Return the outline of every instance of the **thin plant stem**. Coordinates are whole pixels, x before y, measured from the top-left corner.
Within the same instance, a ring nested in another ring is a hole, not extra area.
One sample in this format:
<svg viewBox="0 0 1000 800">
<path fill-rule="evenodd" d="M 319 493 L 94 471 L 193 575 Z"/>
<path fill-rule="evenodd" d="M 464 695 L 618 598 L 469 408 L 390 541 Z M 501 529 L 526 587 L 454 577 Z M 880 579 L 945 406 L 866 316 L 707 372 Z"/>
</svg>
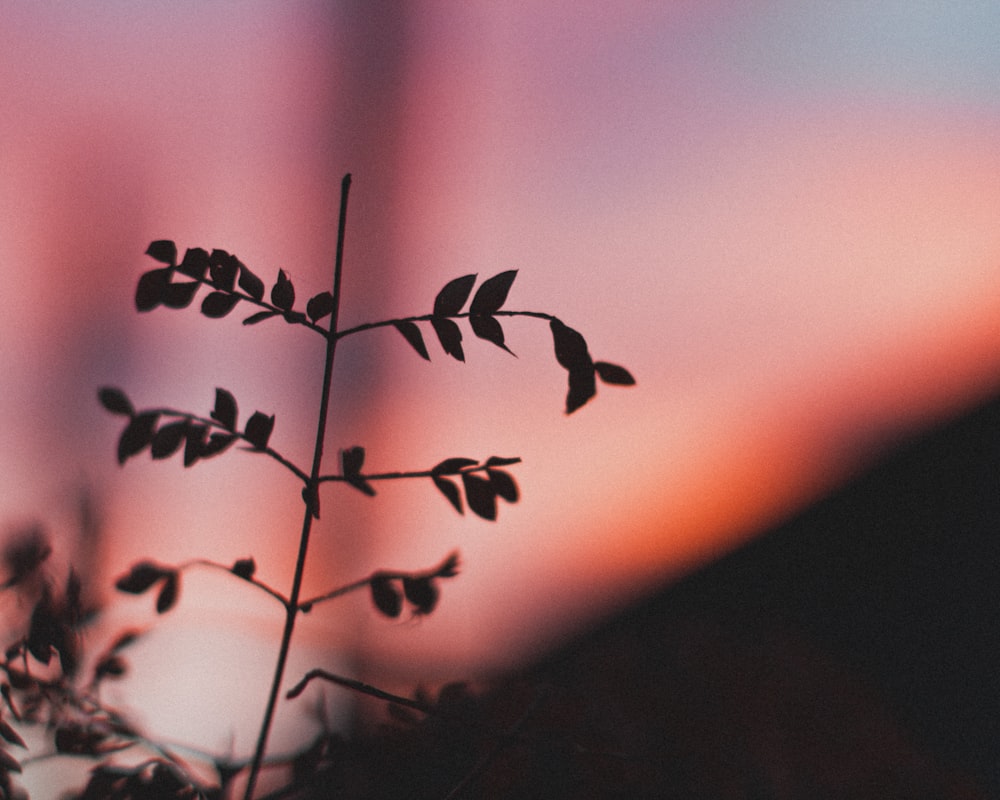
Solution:
<svg viewBox="0 0 1000 800">
<path fill-rule="evenodd" d="M 311 473 L 303 493 L 305 508 L 293 581 L 286 608 L 286 616 L 276 665 L 244 796 L 246 800 L 251 800 L 263 761 L 288 656 L 296 618 L 299 611 L 299 601 L 313 519 L 318 516 L 318 493 L 330 400 L 333 369 L 338 339 L 337 332 L 347 208 L 351 177 L 348 173 L 342 180 L 337 242 L 333 283 L 333 306 L 327 343 L 325 364 Z"/>
</svg>

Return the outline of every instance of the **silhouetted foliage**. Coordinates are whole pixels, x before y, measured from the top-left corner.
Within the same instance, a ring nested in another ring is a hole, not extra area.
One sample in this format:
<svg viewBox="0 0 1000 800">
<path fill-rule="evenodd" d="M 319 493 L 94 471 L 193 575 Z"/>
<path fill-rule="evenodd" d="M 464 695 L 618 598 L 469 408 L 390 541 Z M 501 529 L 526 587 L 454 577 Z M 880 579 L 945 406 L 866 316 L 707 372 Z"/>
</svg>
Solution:
<svg viewBox="0 0 1000 800">
<path fill-rule="evenodd" d="M 420 326 L 429 325 L 446 355 L 464 362 L 462 323 L 466 320 L 475 336 L 509 352 L 500 317 L 548 320 L 558 363 L 570 373 L 566 412 L 576 411 L 594 395 L 595 375 L 608 384 L 629 385 L 635 381 L 624 368 L 592 360 L 582 335 L 548 313 L 504 309 L 518 271 L 507 269 L 479 283 L 474 273 L 451 280 L 434 296 L 431 313 L 374 322 L 347 329 L 338 328 L 349 176 L 344 177 L 332 291 L 313 292 L 302 311 L 295 309 L 299 295 L 289 273 L 280 268 L 270 286 L 237 257 L 222 249 L 187 248 L 179 263 L 176 243 L 165 239 L 153 241 L 145 252 L 157 265 L 139 276 L 133 298 L 137 312 L 188 308 L 204 287 L 199 312 L 210 319 L 224 319 L 241 305 L 252 309 L 241 323 L 252 326 L 275 317 L 319 333 L 326 341 L 322 395 L 309 470 L 271 446 L 276 417 L 256 409 L 241 426 L 240 404 L 232 391 L 218 386 L 208 415 L 161 407 L 139 408 L 123 390 L 109 386 L 98 389 L 99 404 L 122 421 L 115 454 L 120 465 L 148 451 L 153 461 L 165 461 L 181 452 L 184 468 L 235 449 L 267 458 L 294 475 L 301 485 L 303 519 L 295 575 L 287 594 L 259 580 L 255 558 L 245 555 L 228 564 L 196 559 L 173 565 L 141 559 L 115 580 L 116 590 L 139 597 L 152 593 L 155 614 L 167 614 L 181 601 L 182 575 L 191 567 L 212 568 L 232 577 L 234 592 L 248 586 L 278 601 L 286 613 L 282 642 L 253 758 L 245 762 L 215 758 L 216 781 L 195 776 L 171 749 L 144 738 L 123 714 L 101 704 L 99 686 L 128 674 L 127 650 L 142 636 L 141 630 L 124 630 L 94 660 L 82 660 L 81 629 L 94 610 L 84 605 L 82 580 L 72 569 L 63 583 L 43 573 L 52 549 L 40 528 L 30 527 L 11 539 L 1 553 L 5 575 L 0 590 L 16 592 L 28 611 L 23 631 L 6 649 L 0 668 L 0 800 L 19 793 L 11 777 L 22 768 L 11 748 L 25 749 L 18 724 L 43 724 L 51 734 L 52 754 L 68 754 L 95 759 L 95 766 L 76 800 L 152 800 L 222 800 L 239 774 L 246 777 L 245 798 L 252 798 L 261 769 L 297 616 L 349 593 L 365 589 L 378 617 L 429 616 L 443 601 L 443 583 L 459 575 L 459 554 L 451 553 L 435 567 L 422 570 L 379 570 L 366 577 L 307 598 L 300 596 L 312 523 L 320 517 L 322 488 L 340 482 L 373 498 L 377 481 L 426 478 L 460 514 L 467 508 L 482 520 L 496 521 L 500 502 L 517 503 L 521 492 L 509 468 L 521 462 L 519 457 L 491 456 L 485 459 L 439 455 L 434 467 L 378 473 L 366 469 L 366 449 L 359 444 L 340 449 L 338 471 L 324 474 L 322 458 L 337 341 L 369 330 L 394 327 L 423 360 L 431 360 Z M 318 669 L 310 671 L 286 696 L 296 698 L 316 679 L 390 702 L 395 714 L 418 713 L 468 733 L 475 700 L 462 684 L 446 685 L 436 700 L 403 697 Z M 286 796 L 329 772 L 329 765 L 345 748 L 326 733 L 307 748 L 287 759 L 293 776 Z M 122 765 L 109 756 L 140 743 L 154 755 L 142 763 Z"/>
</svg>

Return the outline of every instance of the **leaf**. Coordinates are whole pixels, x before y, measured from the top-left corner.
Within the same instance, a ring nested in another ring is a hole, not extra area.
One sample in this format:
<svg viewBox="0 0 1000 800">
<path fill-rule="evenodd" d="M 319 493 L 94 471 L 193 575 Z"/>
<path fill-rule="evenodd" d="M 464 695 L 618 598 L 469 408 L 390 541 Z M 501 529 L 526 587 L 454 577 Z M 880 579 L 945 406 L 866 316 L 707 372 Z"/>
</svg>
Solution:
<svg viewBox="0 0 1000 800">
<path fill-rule="evenodd" d="M 395 328 L 400 332 L 407 341 L 422 358 L 429 361 L 430 358 L 420 330 L 415 323 L 408 321 L 398 321 L 393 323 Z"/>
<path fill-rule="evenodd" d="M 243 320 L 243 325 L 253 325 L 278 315 L 278 312 L 270 311 L 260 311 Z"/>
<path fill-rule="evenodd" d="M 155 433 L 151 445 L 151 454 L 153 459 L 164 459 L 173 455 L 186 440 L 188 424 L 186 418 L 182 420 L 164 425 Z"/>
<path fill-rule="evenodd" d="M 503 328 L 497 319 L 492 316 L 482 316 L 472 315 L 469 319 L 474 334 L 479 338 L 489 341 L 504 350 L 514 355 L 514 353 L 505 345 Z"/>
<path fill-rule="evenodd" d="M 152 310 L 162 303 L 170 281 L 171 267 L 152 269 L 141 275 L 137 285 L 134 299 L 136 307 L 139 312 L 146 312 Z"/>
<path fill-rule="evenodd" d="M 273 415 L 269 416 L 259 411 L 255 411 L 253 415 L 248 419 L 244 431 L 244 437 L 256 448 L 260 450 L 266 450 L 274 425 L 275 419 Z"/>
<path fill-rule="evenodd" d="M 191 424 L 188 426 L 184 457 L 184 467 L 192 466 L 201 456 L 205 441 L 205 436 L 207 432 L 207 426 L 199 424 Z"/>
<path fill-rule="evenodd" d="M 490 480 L 471 473 L 462 473 L 462 479 L 469 508 L 478 516 L 491 521 L 495 520 L 497 516 L 496 493 Z"/>
<path fill-rule="evenodd" d="M 601 361 L 593 363 L 598 376 L 604 383 L 611 385 L 630 386 L 635 385 L 635 379 L 628 370 L 620 366 Z"/>
<path fill-rule="evenodd" d="M 375 489 L 359 474 L 364 463 L 365 452 L 363 447 L 357 446 L 341 451 L 342 469 L 344 480 L 368 496 L 375 496 Z"/>
<path fill-rule="evenodd" d="M 178 271 L 185 275 L 199 280 L 203 279 L 206 272 L 209 266 L 209 254 L 204 248 L 188 248 L 181 263 L 178 267 Z"/>
<path fill-rule="evenodd" d="M 316 295 L 307 302 L 306 313 L 313 322 L 317 322 L 321 319 L 332 313 L 334 306 L 333 295 L 327 291 Z"/>
<path fill-rule="evenodd" d="M 453 320 L 443 317 L 432 317 L 430 321 L 435 332 L 446 354 L 450 355 L 460 361 L 464 361 L 464 352 L 462 346 L 462 334 L 458 326 Z"/>
<path fill-rule="evenodd" d="M 133 416 L 119 438 L 117 456 L 120 464 L 124 464 L 127 459 L 139 453 L 152 442 L 159 416 L 157 412 L 145 412 Z"/>
<path fill-rule="evenodd" d="M 294 305 L 295 295 L 294 287 L 291 281 L 283 270 L 279 270 L 277 281 L 271 289 L 271 301 L 273 305 L 284 311 L 290 311 Z"/>
<path fill-rule="evenodd" d="M 175 243 L 169 240 L 157 240 L 152 242 L 148 247 L 145 254 L 151 256 L 153 259 L 169 265 L 172 267 L 176 265 L 177 251 Z"/>
<path fill-rule="evenodd" d="M 22 768 L 19 762 L 8 752 L 0 747 L 0 770 L 11 772 L 22 773 Z"/>
<path fill-rule="evenodd" d="M 154 584 L 168 575 L 171 571 L 148 561 L 142 561 L 133 565 L 127 574 L 118 578 L 115 583 L 115 587 L 120 591 L 136 595 L 144 593 Z"/>
<path fill-rule="evenodd" d="M 237 259 L 239 266 L 239 286 L 251 297 L 257 301 L 262 301 L 264 296 L 265 288 L 264 282 L 244 264 Z"/>
<path fill-rule="evenodd" d="M 491 456 L 485 463 L 486 467 L 495 466 L 507 466 L 517 464 L 521 462 L 521 458 L 517 457 L 505 457 Z"/>
<path fill-rule="evenodd" d="M 431 469 L 434 474 L 455 474 L 465 467 L 476 465 L 478 462 L 474 459 L 462 457 L 452 457 L 444 460 Z"/>
<path fill-rule="evenodd" d="M 231 312 L 241 299 L 239 295 L 226 293 L 221 291 L 215 291 L 205 296 L 202 302 L 201 309 L 201 313 L 210 318 L 220 318 L 224 317 Z"/>
<path fill-rule="evenodd" d="M 179 591 L 179 574 L 175 571 L 169 571 L 156 599 L 156 610 L 158 614 L 162 614 L 171 609 L 176 602 Z"/>
<path fill-rule="evenodd" d="M 473 298 L 469 311 L 471 315 L 490 315 L 499 310 L 506 300 L 512 284 L 517 274 L 517 270 L 510 270 L 498 274 L 484 281 Z"/>
<path fill-rule="evenodd" d="M 344 477 L 358 476 L 365 460 L 365 449 L 360 446 L 355 446 L 341 451 L 342 468 Z"/>
<path fill-rule="evenodd" d="M 569 370 L 569 387 L 566 400 L 566 414 L 571 414 L 590 400 L 596 393 L 596 384 L 594 367 Z"/>
<path fill-rule="evenodd" d="M 240 268 L 240 262 L 232 255 L 222 249 L 214 249 L 209 256 L 209 275 L 211 283 L 219 290 L 226 293 L 233 293 L 235 286 L 236 278 Z"/>
<path fill-rule="evenodd" d="M 0 720 L 0 736 L 9 743 L 14 744 L 23 748 L 27 748 L 26 744 L 22 738 L 12 726 L 4 720 Z"/>
<path fill-rule="evenodd" d="M 593 363 L 586 342 L 580 333 L 564 324 L 558 320 L 554 319 L 550 321 L 550 326 L 553 336 L 555 353 L 558 363 L 566 369 L 571 371 L 586 368 L 591 368 Z"/>
<path fill-rule="evenodd" d="M 403 589 L 405 597 L 412 605 L 416 606 L 417 613 L 422 615 L 431 613 L 437 605 L 439 595 L 439 591 L 433 580 L 429 577 L 403 577 Z"/>
<path fill-rule="evenodd" d="M 388 617 L 395 618 L 400 615 L 402 608 L 402 598 L 390 579 L 382 576 L 375 576 L 370 581 L 371 594 L 373 603 L 379 612 Z"/>
<path fill-rule="evenodd" d="M 132 416 L 135 413 L 133 405 L 123 391 L 114 387 L 104 387 L 99 390 L 98 396 L 100 402 L 105 409 L 112 413 L 128 416 Z"/>
<path fill-rule="evenodd" d="M 458 574 L 459 560 L 459 556 L 457 552 L 452 552 L 445 560 L 435 571 L 436 576 L 446 578 L 454 577 Z"/>
<path fill-rule="evenodd" d="M 494 493 L 509 503 L 516 503 L 519 498 L 519 492 L 517 484 L 514 478 L 505 471 L 491 469 L 487 471 Z"/>
<path fill-rule="evenodd" d="M 431 476 L 434 483 L 437 488 L 460 514 L 464 513 L 460 490 L 455 482 L 435 474 Z"/>
<path fill-rule="evenodd" d="M 256 570 L 256 565 L 254 559 L 252 558 L 241 559 L 237 560 L 232 566 L 231 571 L 233 574 L 245 580 L 251 580 Z"/>
<path fill-rule="evenodd" d="M 451 280 L 440 290 L 435 299 L 433 312 L 434 316 L 450 316 L 459 314 L 469 296 L 476 279 L 476 274 L 470 274 Z"/>
<path fill-rule="evenodd" d="M 220 454 L 230 447 L 237 438 L 234 434 L 212 433 L 209 437 L 207 441 L 202 443 L 199 453 L 199 458 L 208 458 Z"/>
<path fill-rule="evenodd" d="M 162 296 L 162 303 L 169 308 L 178 309 L 186 308 L 193 300 L 201 284 L 195 280 L 191 282 L 180 282 L 168 283 L 164 288 Z"/>
<path fill-rule="evenodd" d="M 210 417 L 218 422 L 224 427 L 231 431 L 235 431 L 237 426 L 238 410 L 237 404 L 233 395 L 225 389 L 216 387 L 215 402 L 214 409 L 210 412 Z"/>
</svg>

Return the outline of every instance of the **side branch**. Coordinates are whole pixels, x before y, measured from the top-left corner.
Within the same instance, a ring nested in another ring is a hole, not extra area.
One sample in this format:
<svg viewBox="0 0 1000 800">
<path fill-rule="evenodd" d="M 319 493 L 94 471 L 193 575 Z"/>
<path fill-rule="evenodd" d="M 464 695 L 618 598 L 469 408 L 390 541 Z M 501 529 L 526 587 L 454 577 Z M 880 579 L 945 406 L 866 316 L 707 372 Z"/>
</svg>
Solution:
<svg viewBox="0 0 1000 800">
<path fill-rule="evenodd" d="M 368 481 L 406 479 L 413 478 L 429 478 L 444 475 L 458 475 L 488 471 L 496 468 L 496 464 L 484 463 L 470 466 L 447 472 L 443 472 L 437 468 L 415 471 L 400 471 L 380 473 L 360 474 L 347 476 L 341 475 L 324 475 L 319 478 L 319 482 L 337 481 L 353 483 L 358 478 Z M 503 459 L 503 465 L 509 465 L 521 463 L 522 459 L 517 457 Z"/>
<path fill-rule="evenodd" d="M 343 338 L 369 330 L 385 327 L 395 326 L 399 324 L 423 322 L 430 322 L 435 319 L 466 319 L 476 316 L 470 313 L 457 313 L 445 315 L 426 314 L 360 324 L 356 326 L 338 331 L 337 338 Z M 558 319 L 553 315 L 545 312 L 527 311 L 507 311 L 499 310 L 493 312 L 488 316 L 519 317 L 528 317 L 540 319 L 550 322 Z"/>
</svg>

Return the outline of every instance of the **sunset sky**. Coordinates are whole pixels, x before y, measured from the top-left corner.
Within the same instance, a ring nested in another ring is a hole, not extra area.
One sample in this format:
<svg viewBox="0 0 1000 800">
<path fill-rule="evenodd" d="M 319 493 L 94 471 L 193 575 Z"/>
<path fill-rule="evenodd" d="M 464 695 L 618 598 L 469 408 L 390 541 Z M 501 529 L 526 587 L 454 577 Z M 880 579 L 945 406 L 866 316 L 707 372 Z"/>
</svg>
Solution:
<svg viewBox="0 0 1000 800">
<path fill-rule="evenodd" d="M 624 364 L 639 380 L 631 390 L 602 386 L 591 405 L 564 415 L 565 373 L 555 362 L 547 325 L 527 318 L 503 323 L 516 359 L 467 333 L 466 364 L 454 362 L 428 337 L 432 360 L 426 364 L 390 329 L 347 339 L 340 350 L 327 452 L 364 444 L 371 470 L 426 469 L 448 456 L 517 456 L 522 499 L 492 523 L 457 515 L 427 482 L 382 484 L 375 500 L 343 487 L 328 488 L 306 588 L 316 593 L 381 568 L 422 569 L 459 549 L 463 575 L 445 585 L 440 609 L 423 621 L 386 622 L 359 595 L 304 626 L 298 666 L 355 659 L 418 678 L 495 670 L 734 546 L 832 487 L 902 431 L 969 405 L 1000 386 L 1000 101 L 997 3 L 884 0 L 880 2 L 459 3 L 189 2 L 6 2 L 0 38 L 0 270 L 6 306 L 0 320 L 3 518 L 9 526 L 41 518 L 73 560 L 73 513 L 81 489 L 93 490 L 106 523 L 98 581 L 104 586 L 141 556 L 169 563 L 199 556 L 226 563 L 253 554 L 266 581 L 288 586 L 301 514 L 297 486 L 272 464 L 238 452 L 194 468 L 140 458 L 119 470 L 113 455 L 119 424 L 95 403 L 97 386 L 121 385 L 139 406 L 169 405 L 207 414 L 217 385 L 233 391 L 244 415 L 258 409 L 277 415 L 272 444 L 301 464 L 308 463 L 322 362 L 320 337 L 276 321 L 253 329 L 201 318 L 195 309 L 136 314 L 131 297 L 151 239 L 232 251 L 270 282 L 283 267 L 305 297 L 329 287 L 341 175 L 352 172 L 342 324 L 429 312 L 436 290 L 458 275 L 519 270 L 506 308 L 551 312 L 584 333 L 595 358 Z M 135 657 L 149 719 L 170 732 L 220 745 L 228 734 L 195 732 L 182 716 L 205 696 L 179 689 L 204 677 L 249 693 L 256 672 L 232 686 L 225 645 L 189 664 L 194 645 L 167 647 L 173 662 Z M 190 637 L 193 624 L 228 627 L 235 643 L 281 609 L 229 599 L 230 586 L 192 575 L 175 620 L 162 619 L 163 637 Z M 118 613 L 153 622 L 147 598 Z M 264 677 L 274 657 L 258 642 Z"/>
</svg>

